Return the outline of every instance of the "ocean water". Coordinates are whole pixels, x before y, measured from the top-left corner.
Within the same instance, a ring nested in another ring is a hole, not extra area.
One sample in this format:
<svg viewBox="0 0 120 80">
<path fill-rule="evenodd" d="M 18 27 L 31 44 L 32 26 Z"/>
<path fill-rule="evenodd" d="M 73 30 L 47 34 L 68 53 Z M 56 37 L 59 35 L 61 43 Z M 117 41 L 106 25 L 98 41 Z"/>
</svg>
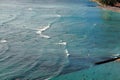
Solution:
<svg viewBox="0 0 120 80">
<path fill-rule="evenodd" d="M 0 3 L 0 80 L 120 80 L 119 72 L 120 62 L 113 62 L 97 66 L 94 65 L 94 63 L 103 60 L 120 55 L 120 13 L 110 11 L 101 9 L 94 3 L 87 0 L 60 0 L 62 1 L 54 0 L 19 0 L 21 1 L 15 0 L 12 1 L 8 0 L 1 0 Z"/>
</svg>

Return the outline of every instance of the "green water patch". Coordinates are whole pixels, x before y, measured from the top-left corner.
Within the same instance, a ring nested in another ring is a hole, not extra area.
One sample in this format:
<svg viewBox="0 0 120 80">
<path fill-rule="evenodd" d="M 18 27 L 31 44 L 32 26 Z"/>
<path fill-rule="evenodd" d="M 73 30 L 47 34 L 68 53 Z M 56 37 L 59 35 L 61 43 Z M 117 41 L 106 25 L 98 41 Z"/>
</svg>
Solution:
<svg viewBox="0 0 120 80">
<path fill-rule="evenodd" d="M 59 76 L 52 79 L 50 80 L 119 80 L 120 78 L 119 73 L 120 71 L 119 66 L 120 68 L 120 63 L 118 62 L 113 62 L 105 64 L 99 66 L 95 66 L 87 69 L 76 72 L 71 73 Z"/>
</svg>

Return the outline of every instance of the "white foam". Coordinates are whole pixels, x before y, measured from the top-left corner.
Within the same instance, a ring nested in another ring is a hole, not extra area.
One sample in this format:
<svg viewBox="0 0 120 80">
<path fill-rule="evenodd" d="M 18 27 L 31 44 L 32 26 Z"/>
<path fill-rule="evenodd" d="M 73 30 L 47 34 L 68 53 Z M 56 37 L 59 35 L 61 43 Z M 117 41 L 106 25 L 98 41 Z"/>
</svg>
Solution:
<svg viewBox="0 0 120 80">
<path fill-rule="evenodd" d="M 50 80 L 52 78 L 46 78 L 48 79 L 43 79 L 46 80 Z"/>
<path fill-rule="evenodd" d="M 50 36 L 42 34 L 42 32 L 43 32 L 50 28 L 50 25 L 46 26 L 42 27 L 44 28 L 35 29 L 37 30 L 36 33 L 37 35 L 38 33 L 41 37 L 49 39 L 50 37 Z"/>
<path fill-rule="evenodd" d="M 43 33 L 40 31 L 36 31 L 36 33 L 41 35 Z"/>
<path fill-rule="evenodd" d="M 44 38 L 50 39 L 50 36 L 45 35 L 41 34 L 40 36 Z"/>
<path fill-rule="evenodd" d="M 6 43 L 8 41 L 6 40 L 2 39 L 4 40 L 0 40 L 1 43 Z"/>
<path fill-rule="evenodd" d="M 56 44 L 62 45 L 66 45 L 68 43 L 64 42 L 61 42 Z"/>
<path fill-rule="evenodd" d="M 57 17 L 61 17 L 62 16 L 58 14 Z"/>
<path fill-rule="evenodd" d="M 66 46 L 67 44 L 67 42 L 60 40 L 59 43 L 55 43 L 58 45 L 61 45 Z M 67 57 L 70 55 L 68 49 L 65 49 L 64 52 L 66 53 Z"/>
<path fill-rule="evenodd" d="M 30 11 L 34 10 L 32 8 L 28 8 L 29 12 Z"/>
<path fill-rule="evenodd" d="M 61 42 L 55 44 L 64 45 L 66 46 L 67 44 L 68 43 L 61 40 L 59 41 Z"/>
<path fill-rule="evenodd" d="M 42 32 L 43 32 L 50 28 L 50 25 L 46 25 L 48 26 L 45 26 L 42 28 L 37 29 Z"/>
<path fill-rule="evenodd" d="M 120 54 L 115 54 L 113 55 L 115 59 L 116 58 L 119 56 L 120 56 Z"/>
<path fill-rule="evenodd" d="M 31 29 L 36 31 L 36 34 L 40 35 L 40 37 L 50 39 L 51 37 L 47 35 L 46 35 L 42 33 L 50 28 L 50 24 L 48 24 L 48 25 L 41 28 L 36 29 L 34 28 L 29 28 L 25 26 L 23 26 L 27 29 Z"/>
<path fill-rule="evenodd" d="M 65 52 L 68 58 L 69 54 L 70 55 L 67 49 L 65 49 Z"/>
</svg>

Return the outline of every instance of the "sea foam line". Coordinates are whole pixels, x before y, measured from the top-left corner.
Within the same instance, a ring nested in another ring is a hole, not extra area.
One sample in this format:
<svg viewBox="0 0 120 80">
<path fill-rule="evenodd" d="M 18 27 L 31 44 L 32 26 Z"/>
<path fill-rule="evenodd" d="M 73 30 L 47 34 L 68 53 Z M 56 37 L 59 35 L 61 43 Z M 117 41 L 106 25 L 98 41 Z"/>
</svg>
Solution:
<svg viewBox="0 0 120 80">
<path fill-rule="evenodd" d="M 57 43 L 55 44 L 62 45 L 66 46 L 67 44 L 67 42 L 60 40 L 59 43 Z"/>
<path fill-rule="evenodd" d="M 41 34 L 40 36 L 44 38 L 50 39 L 50 36 L 45 35 Z"/>
<path fill-rule="evenodd" d="M 59 41 L 61 42 L 55 44 L 66 46 L 67 46 L 67 42 L 61 40 Z M 70 56 L 69 52 L 67 48 L 65 48 L 64 52 L 65 52 L 67 57 Z"/>
<path fill-rule="evenodd" d="M 69 52 L 66 48 L 65 50 L 65 54 L 66 52 L 67 57 L 70 56 Z"/>
<path fill-rule="evenodd" d="M 47 35 L 44 35 L 43 32 L 44 32 L 50 28 L 50 24 L 48 25 L 38 29 L 34 28 L 29 28 L 25 26 L 27 25 L 23 25 L 23 27 L 25 27 L 27 29 L 35 30 L 36 32 L 36 34 L 41 35 L 39 36 L 45 38 L 49 39 L 51 37 Z"/>
<path fill-rule="evenodd" d="M 49 40 L 50 36 L 42 34 L 42 32 L 43 32 L 49 29 L 50 28 L 50 24 L 42 28 L 37 29 L 36 34 L 38 34 L 42 37 L 44 38 L 48 38 Z"/>
<path fill-rule="evenodd" d="M 50 28 L 50 24 L 42 28 L 37 29 L 42 32 L 43 32 Z"/>
<path fill-rule="evenodd" d="M 0 39 L 0 43 L 6 43 L 8 41 L 4 39 L 2 39 L 1 41 Z"/>
</svg>

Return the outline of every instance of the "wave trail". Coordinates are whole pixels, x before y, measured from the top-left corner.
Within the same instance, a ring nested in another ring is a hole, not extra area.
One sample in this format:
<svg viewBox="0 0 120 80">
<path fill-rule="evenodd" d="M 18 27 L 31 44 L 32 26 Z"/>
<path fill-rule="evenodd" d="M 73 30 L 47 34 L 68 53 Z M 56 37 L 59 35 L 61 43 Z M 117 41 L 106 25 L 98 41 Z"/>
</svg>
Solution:
<svg viewBox="0 0 120 80">
<path fill-rule="evenodd" d="M 65 47 L 67 46 L 67 42 L 60 40 L 60 42 L 55 44 L 66 46 Z M 65 52 L 67 57 L 71 56 L 70 55 L 69 52 L 67 48 L 65 48 L 64 52 Z"/>
<path fill-rule="evenodd" d="M 66 52 L 67 57 L 70 56 L 69 52 L 66 48 L 65 50 L 65 54 Z"/>
<path fill-rule="evenodd" d="M 37 28 L 30 28 L 26 27 L 26 25 L 23 26 L 27 29 L 28 29 L 36 31 L 36 34 L 40 35 L 40 37 L 50 39 L 51 37 L 47 35 L 46 35 L 42 33 L 49 29 L 51 24 L 48 25 L 41 28 L 35 29 Z"/>
<path fill-rule="evenodd" d="M 37 29 L 42 32 L 43 32 L 50 28 L 50 24 L 42 28 Z"/>
<path fill-rule="evenodd" d="M 50 36 L 45 35 L 41 34 L 40 36 L 44 38 L 50 39 Z"/>
<path fill-rule="evenodd" d="M 42 34 L 42 32 L 43 32 L 49 29 L 50 28 L 50 24 L 42 28 L 37 29 L 36 35 L 37 34 L 39 34 L 41 37 L 49 39 L 50 37 L 50 36 Z"/>
<path fill-rule="evenodd" d="M 0 39 L 0 43 L 6 43 L 8 41 L 3 39 L 1 41 Z"/>
<path fill-rule="evenodd" d="M 68 43 L 61 40 L 59 41 L 61 42 L 55 44 L 62 45 L 66 46 L 67 44 Z"/>
</svg>

